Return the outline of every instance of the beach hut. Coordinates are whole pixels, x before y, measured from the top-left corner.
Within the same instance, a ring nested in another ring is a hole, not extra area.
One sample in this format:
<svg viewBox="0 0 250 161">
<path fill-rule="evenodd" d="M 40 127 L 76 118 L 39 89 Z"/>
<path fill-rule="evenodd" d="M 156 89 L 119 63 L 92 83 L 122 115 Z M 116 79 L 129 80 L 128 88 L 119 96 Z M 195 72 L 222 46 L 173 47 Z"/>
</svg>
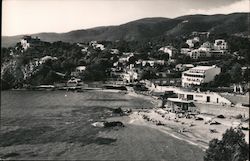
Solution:
<svg viewBox="0 0 250 161">
<path fill-rule="evenodd" d="M 195 106 L 191 100 L 185 100 L 177 98 L 168 98 L 165 107 L 167 107 L 168 110 L 172 112 L 194 112 L 196 111 L 196 107 Z"/>
</svg>

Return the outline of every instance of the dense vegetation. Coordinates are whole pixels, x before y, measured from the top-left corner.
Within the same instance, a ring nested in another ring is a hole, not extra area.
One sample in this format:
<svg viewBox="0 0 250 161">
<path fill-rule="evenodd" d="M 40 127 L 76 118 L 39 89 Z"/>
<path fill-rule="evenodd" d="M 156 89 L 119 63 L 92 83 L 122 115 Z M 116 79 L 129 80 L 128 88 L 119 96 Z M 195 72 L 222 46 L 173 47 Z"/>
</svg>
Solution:
<svg viewBox="0 0 250 161">
<path fill-rule="evenodd" d="M 83 79 L 86 81 L 105 81 L 110 75 L 109 70 L 124 52 L 133 52 L 134 56 L 130 58 L 128 64 L 132 64 L 139 59 L 147 60 L 152 59 L 158 59 L 167 61 L 169 59 L 169 55 L 160 51 L 159 48 L 163 46 L 171 45 L 179 51 L 183 47 L 185 47 L 185 41 L 188 37 L 174 37 L 170 38 L 162 36 L 161 37 L 140 41 L 102 41 L 98 42 L 105 46 L 105 50 L 94 49 L 92 46 L 87 43 L 83 43 L 80 45 L 76 43 L 71 44 L 69 43 L 60 41 L 51 43 L 40 41 L 34 44 L 26 50 L 23 50 L 20 43 L 17 43 L 16 46 L 7 48 L 2 48 L 1 60 L 1 66 L 14 60 L 15 68 L 5 72 L 1 73 L 2 85 L 3 88 L 16 87 L 22 86 L 24 84 L 38 85 L 41 84 L 52 84 L 55 82 L 64 82 L 70 78 L 70 74 L 74 71 L 77 66 L 87 66 Z M 157 78 L 156 72 L 171 70 L 179 63 L 186 63 L 198 64 L 202 61 L 209 65 L 215 64 L 222 68 L 222 73 L 216 77 L 215 81 L 204 85 L 204 87 L 210 87 L 229 86 L 233 83 L 247 82 L 249 79 L 249 68 L 242 72 L 241 67 L 249 66 L 250 62 L 249 58 L 250 48 L 250 41 L 249 39 L 233 36 L 229 36 L 226 34 L 219 34 L 217 35 L 212 35 L 209 40 L 211 42 L 219 38 L 224 38 L 229 44 L 229 50 L 230 54 L 226 57 L 220 58 L 207 58 L 199 61 L 190 59 L 190 57 L 178 53 L 175 58 L 176 62 L 160 66 L 150 67 L 148 64 L 143 70 L 142 79 L 152 79 Z M 28 65 L 36 60 L 39 60 L 46 56 L 56 57 L 56 60 L 49 60 L 42 64 L 27 79 L 23 79 L 22 70 Z M 118 49 L 120 54 L 112 54 L 110 49 Z M 88 47 L 88 51 L 82 51 L 83 47 Z M 180 77 L 180 73 L 176 73 L 174 77 Z M 201 41 L 199 45 L 203 43 Z"/>
<path fill-rule="evenodd" d="M 231 129 L 227 129 L 225 133 L 223 135 L 222 140 L 214 139 L 209 142 L 209 147 L 206 151 L 205 158 L 204 156 L 204 161 L 244 161 L 249 160 L 249 144 L 246 143 L 244 134 L 240 129 L 236 129 L 230 128 Z"/>
</svg>

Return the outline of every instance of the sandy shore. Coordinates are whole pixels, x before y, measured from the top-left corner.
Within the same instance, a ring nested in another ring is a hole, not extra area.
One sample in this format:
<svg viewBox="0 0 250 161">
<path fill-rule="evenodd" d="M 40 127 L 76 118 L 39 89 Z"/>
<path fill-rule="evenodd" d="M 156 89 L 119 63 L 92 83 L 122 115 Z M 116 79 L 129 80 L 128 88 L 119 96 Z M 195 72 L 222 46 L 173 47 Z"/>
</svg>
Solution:
<svg viewBox="0 0 250 161">
<path fill-rule="evenodd" d="M 235 119 L 231 119 L 227 118 L 223 119 L 217 118 L 212 119 L 222 124 L 216 125 L 205 124 L 205 120 L 207 116 L 203 115 L 198 116 L 204 118 L 204 120 L 197 120 L 193 119 L 181 118 L 175 119 L 175 114 L 171 113 L 167 114 L 166 113 L 164 119 L 158 111 L 164 112 L 160 109 L 145 109 L 142 111 L 136 111 L 132 113 L 132 114 L 128 116 L 111 118 L 107 120 L 114 121 L 121 121 L 128 125 L 132 125 L 143 126 L 146 128 L 152 128 L 156 130 L 160 131 L 170 136 L 197 146 L 204 150 L 208 148 L 208 142 L 214 138 L 221 139 L 222 135 L 226 130 L 232 126 L 232 122 L 238 121 Z M 245 138 L 248 143 L 249 141 L 249 131 L 243 131 L 245 134 Z M 147 116 L 151 121 L 148 121 L 142 117 Z M 214 133 L 210 133 L 210 129 L 217 131 Z M 158 122 L 160 122 L 165 125 L 157 125 Z"/>
<path fill-rule="evenodd" d="M 154 103 L 155 108 L 151 109 L 139 109 L 135 110 L 131 115 L 122 117 L 115 118 L 111 118 L 108 120 L 118 120 L 126 124 L 137 125 L 155 129 L 164 133 L 171 136 L 197 146 L 205 150 L 208 146 L 209 141 L 215 138 L 221 139 L 224 132 L 231 127 L 235 127 L 240 124 L 245 127 L 249 127 L 248 122 L 241 122 L 241 120 L 232 117 L 218 118 L 212 115 L 202 114 L 195 116 L 198 117 L 203 118 L 203 120 L 197 120 L 194 118 L 178 118 L 176 114 L 167 112 L 165 109 L 158 108 L 161 103 L 161 101 L 150 96 L 142 95 L 134 93 L 129 93 L 127 94 L 136 97 L 141 97 L 145 99 L 151 99 L 151 102 Z M 249 130 L 243 130 L 245 135 L 245 139 L 249 144 Z M 221 123 L 218 125 L 211 125 L 206 121 L 215 121 Z M 157 125 L 157 123 L 161 123 L 163 125 Z M 214 130 L 216 132 L 210 132 Z"/>
<path fill-rule="evenodd" d="M 103 90 L 100 92 L 92 90 L 84 92 L 77 92 L 55 91 L 51 92 L 43 91 L 7 91 L 2 96 L 2 124 L 0 136 L 0 158 L 4 159 L 41 160 L 58 160 L 62 159 L 71 160 L 156 160 L 179 161 L 199 161 L 203 160 L 204 152 L 208 143 L 212 138 L 219 137 L 230 126 L 233 119 L 217 119 L 222 125 L 212 125 L 204 124 L 204 121 L 196 121 L 193 119 L 180 118 L 178 122 L 174 121 L 174 114 L 166 113 L 163 119 L 162 114 L 166 111 L 156 108 L 161 101 L 150 96 L 140 95 L 133 93 L 118 93 L 121 91 Z M 126 127 L 103 128 L 91 126 L 96 122 L 106 121 L 122 121 Z M 132 109 L 132 113 L 127 116 L 120 116 L 112 114 L 112 109 L 119 107 L 126 109 Z M 208 128 L 215 128 L 219 133 L 210 133 Z M 155 124 L 159 121 L 165 124 L 163 127 Z M 192 121 L 194 126 L 188 127 Z M 146 121 L 145 116 L 152 121 Z M 184 129 L 185 132 L 179 132 Z"/>
</svg>

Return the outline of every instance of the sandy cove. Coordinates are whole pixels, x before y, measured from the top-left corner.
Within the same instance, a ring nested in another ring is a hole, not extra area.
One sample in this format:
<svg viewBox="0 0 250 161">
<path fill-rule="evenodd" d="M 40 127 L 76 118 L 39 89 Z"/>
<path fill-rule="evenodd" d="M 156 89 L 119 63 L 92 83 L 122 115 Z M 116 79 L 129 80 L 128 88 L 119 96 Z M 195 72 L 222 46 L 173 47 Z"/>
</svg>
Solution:
<svg viewBox="0 0 250 161">
<path fill-rule="evenodd" d="M 152 109 L 138 109 L 133 111 L 129 116 L 117 117 L 109 118 L 108 121 L 120 121 L 128 125 L 144 126 L 146 128 L 152 128 L 160 131 L 166 134 L 194 145 L 198 146 L 204 150 L 208 148 L 209 141 L 215 138 L 221 139 L 224 132 L 231 127 L 235 127 L 235 123 L 242 123 L 243 126 L 249 128 L 248 122 L 242 122 L 238 119 L 231 117 L 221 118 L 217 118 L 216 116 L 204 114 L 200 114 L 196 116 L 204 119 L 202 120 L 197 120 L 194 118 L 184 118 L 186 117 L 178 118 L 175 113 L 171 113 L 161 108 L 156 108 L 161 104 L 160 100 L 150 96 L 142 95 L 134 93 L 129 93 L 129 95 L 136 97 L 142 97 L 146 99 L 151 99 L 151 102 L 154 103 L 155 108 Z M 211 125 L 208 123 L 206 123 L 208 118 L 212 120 L 221 123 L 218 125 Z M 249 130 L 243 130 L 245 135 L 245 139 L 249 144 Z M 211 130 L 214 131 L 216 132 L 211 132 Z"/>
<path fill-rule="evenodd" d="M 163 110 L 161 109 L 151 109 L 147 110 L 143 109 L 143 110 L 134 111 L 131 115 L 127 116 L 110 118 L 109 121 L 119 121 L 124 122 L 125 126 L 131 124 L 129 125 L 143 126 L 146 128 L 152 128 L 160 131 L 166 134 L 194 145 L 198 146 L 204 150 L 207 149 L 209 141 L 215 138 L 221 139 L 222 135 L 226 130 L 232 126 L 232 122 L 236 120 L 236 119 L 223 118 L 225 119 L 216 118 L 212 119 L 222 124 L 218 125 L 213 125 L 205 124 L 205 120 L 197 120 L 193 119 L 181 118 L 175 119 L 175 114 L 171 113 L 167 114 L 166 113 L 164 119 L 158 112 Z M 244 130 L 245 138 L 248 143 L 249 141 L 249 131 Z M 210 129 L 216 130 L 218 132 L 212 133 L 210 132 Z M 151 120 L 148 121 L 142 117 L 146 116 Z M 157 125 L 160 121 L 163 125 Z M 201 117 L 205 117 L 205 115 L 198 115 Z"/>
</svg>

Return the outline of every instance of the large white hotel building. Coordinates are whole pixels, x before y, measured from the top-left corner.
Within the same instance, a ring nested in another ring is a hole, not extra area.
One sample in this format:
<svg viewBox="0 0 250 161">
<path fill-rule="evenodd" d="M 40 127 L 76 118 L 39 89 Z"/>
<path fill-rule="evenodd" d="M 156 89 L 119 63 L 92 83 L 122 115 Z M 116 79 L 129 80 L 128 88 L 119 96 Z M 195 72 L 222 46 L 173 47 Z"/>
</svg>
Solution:
<svg viewBox="0 0 250 161">
<path fill-rule="evenodd" d="M 193 85 L 201 85 L 203 83 L 207 83 L 214 80 L 215 76 L 219 74 L 220 74 L 221 70 L 220 68 L 214 65 L 215 66 L 199 66 L 195 67 L 183 72 L 182 75 L 182 86 L 185 87 L 189 87 Z"/>
</svg>

